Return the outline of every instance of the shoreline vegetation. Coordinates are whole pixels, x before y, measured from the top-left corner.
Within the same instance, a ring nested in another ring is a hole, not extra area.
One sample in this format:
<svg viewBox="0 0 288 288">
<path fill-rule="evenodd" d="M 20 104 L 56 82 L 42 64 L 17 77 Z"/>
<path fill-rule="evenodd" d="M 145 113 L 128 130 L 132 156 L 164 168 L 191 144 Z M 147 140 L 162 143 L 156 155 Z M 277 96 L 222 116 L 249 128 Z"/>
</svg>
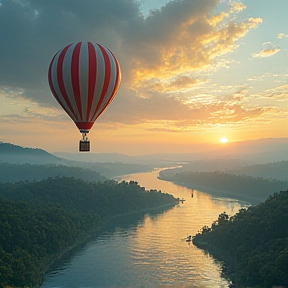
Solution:
<svg viewBox="0 0 288 288">
<path fill-rule="evenodd" d="M 215 189 L 210 186 L 192 184 L 190 183 L 186 183 L 182 182 L 172 181 L 159 177 L 158 178 L 159 180 L 168 181 L 166 182 L 171 182 L 176 185 L 199 191 L 214 197 L 219 197 L 223 198 L 232 199 L 248 203 L 252 205 L 260 202 L 262 200 L 254 197 L 244 196 L 240 194 L 236 194 L 229 190 L 225 190 Z"/>
<path fill-rule="evenodd" d="M 176 204 L 171 204 L 160 205 L 156 207 L 147 208 L 128 212 L 116 215 L 106 220 L 102 220 L 104 221 L 98 224 L 100 225 L 88 231 L 81 236 L 79 238 L 74 244 L 63 251 L 57 256 L 53 258 L 47 266 L 43 275 L 43 280 L 45 275 L 50 271 L 54 270 L 54 267 L 58 264 L 60 260 L 67 256 L 69 254 L 73 255 L 73 251 L 76 251 L 78 247 L 80 247 L 88 243 L 102 231 L 104 231 L 108 225 L 113 225 L 114 222 L 123 218 L 127 221 L 125 217 L 133 215 L 140 216 L 135 219 L 137 223 L 145 214 L 153 214 L 154 211 L 157 214 L 163 212 L 168 209 L 173 208 Z M 38 288 L 42 285 L 43 281 L 42 281 L 40 285 L 32 288 Z"/>
<path fill-rule="evenodd" d="M 288 190 L 272 194 L 265 202 L 255 206 L 251 206 L 247 209 L 240 209 L 238 213 L 231 217 L 224 212 L 220 214 L 217 220 L 213 222 L 210 227 L 204 226 L 193 238 L 193 244 L 197 247 L 206 251 L 216 259 L 222 263 L 223 271 L 222 275 L 231 281 L 231 287 L 243 288 L 247 287 L 264 288 L 279 287 L 284 288 L 288 288 L 288 229 L 287 225 L 288 217 Z"/>
<path fill-rule="evenodd" d="M 249 287 L 254 288 L 288 287 L 288 217 L 288 182 L 270 179 L 256 178 L 229 174 L 222 172 L 182 172 L 178 173 L 173 170 L 162 170 L 159 175 L 159 179 L 170 182 L 193 189 L 198 189 L 214 196 L 233 198 L 253 204 L 248 209 L 241 208 L 237 214 L 231 217 L 224 212 L 209 226 L 205 226 L 194 236 L 192 241 L 194 245 L 210 254 L 215 260 L 220 262 L 222 266 L 222 276 L 230 281 L 230 287 L 241 288 Z"/>
<path fill-rule="evenodd" d="M 268 197 L 274 193 L 288 189 L 288 181 L 269 179 L 265 179 L 261 177 L 255 177 L 244 175 L 238 175 L 222 172 L 196 172 L 186 171 L 180 172 L 176 169 L 168 169 L 160 171 L 158 179 L 171 182 L 178 185 L 193 189 L 202 191 L 210 195 L 234 199 L 250 203 L 253 206 L 265 201 Z"/>
<path fill-rule="evenodd" d="M 43 281 L 45 273 L 62 257 L 78 246 L 84 244 L 108 224 L 123 217 L 135 214 L 135 221 L 139 221 L 144 214 L 171 208 L 179 202 L 173 196 L 153 189 L 146 191 L 144 187 L 140 187 L 137 182 L 133 181 L 119 183 L 113 180 L 109 180 L 102 182 L 88 182 L 65 177 L 57 177 L 35 182 L 0 183 L 0 211 L 1 215 L 0 222 L 0 288 L 23 287 L 40 287 Z"/>
<path fill-rule="evenodd" d="M 133 221 L 137 222 L 146 214 L 157 214 L 179 203 L 173 196 L 153 189 L 147 191 L 135 181 L 117 183 L 114 179 L 101 182 L 88 182 L 70 177 L 55 177 L 39 181 L 10 183 L 0 183 L 0 288 L 39 288 L 42 284 L 45 273 L 49 272 L 64 257 L 91 239 L 114 222 L 121 221 L 121 217 L 133 218 L 128 216 L 134 214 Z M 253 204 L 247 209 L 242 209 L 235 215 L 231 217 L 224 212 L 209 227 L 205 225 L 193 239 L 193 245 L 206 251 L 218 261 L 222 262 L 222 276 L 231 281 L 231 287 L 239 288 L 250 287 L 270 288 L 275 286 L 288 287 L 288 241 L 288 190 L 288 181 L 282 181 L 229 174 L 222 172 L 186 172 L 176 173 L 176 169 L 166 169 L 159 173 L 159 179 L 204 192 L 213 196 L 237 199 Z"/>
</svg>

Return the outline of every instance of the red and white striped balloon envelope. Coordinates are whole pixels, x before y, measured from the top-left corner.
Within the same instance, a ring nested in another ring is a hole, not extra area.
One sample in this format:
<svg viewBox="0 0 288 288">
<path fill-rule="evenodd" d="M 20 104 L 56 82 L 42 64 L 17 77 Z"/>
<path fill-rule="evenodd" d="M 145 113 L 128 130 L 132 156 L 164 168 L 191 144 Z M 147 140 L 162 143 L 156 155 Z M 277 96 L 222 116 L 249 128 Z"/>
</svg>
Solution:
<svg viewBox="0 0 288 288">
<path fill-rule="evenodd" d="M 81 133 L 88 133 L 96 120 L 103 112 L 115 96 L 121 81 L 121 71 L 120 66 L 116 58 L 108 48 L 100 44 L 89 42 L 77 42 L 66 46 L 56 53 L 50 63 L 48 74 L 48 79 L 51 91 L 58 102 L 75 123 Z"/>
</svg>

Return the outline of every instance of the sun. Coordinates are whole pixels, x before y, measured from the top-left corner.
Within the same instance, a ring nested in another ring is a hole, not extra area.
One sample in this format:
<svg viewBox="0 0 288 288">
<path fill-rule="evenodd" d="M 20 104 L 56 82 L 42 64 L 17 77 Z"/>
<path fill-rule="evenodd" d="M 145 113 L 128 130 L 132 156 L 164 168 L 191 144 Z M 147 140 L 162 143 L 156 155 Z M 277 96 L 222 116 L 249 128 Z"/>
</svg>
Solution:
<svg viewBox="0 0 288 288">
<path fill-rule="evenodd" d="M 225 137 L 222 137 L 220 140 L 221 143 L 227 143 L 228 141 L 229 140 Z"/>
</svg>

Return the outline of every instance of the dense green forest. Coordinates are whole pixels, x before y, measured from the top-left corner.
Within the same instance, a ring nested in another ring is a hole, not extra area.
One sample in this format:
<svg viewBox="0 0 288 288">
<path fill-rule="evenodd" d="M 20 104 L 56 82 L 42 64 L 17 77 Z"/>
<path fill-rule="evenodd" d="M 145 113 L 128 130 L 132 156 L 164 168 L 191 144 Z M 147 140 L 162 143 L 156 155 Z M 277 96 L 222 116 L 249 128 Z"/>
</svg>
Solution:
<svg viewBox="0 0 288 288">
<path fill-rule="evenodd" d="M 97 231 L 101 225 L 119 214 L 130 213 L 141 210 L 146 211 L 150 209 L 162 206 L 173 206 L 179 202 L 171 195 L 165 194 L 155 190 L 146 191 L 144 187 L 140 187 L 136 181 L 118 183 L 112 180 L 101 182 L 89 182 L 63 177 L 56 177 L 36 182 L 0 183 L 0 287 L 36 287 L 41 284 L 45 272 L 51 262 L 80 241 L 84 241 L 92 231 Z"/>
<path fill-rule="evenodd" d="M 249 175 L 255 177 L 261 177 L 269 179 L 286 180 L 288 180 L 288 161 L 279 161 L 279 162 L 263 164 L 258 164 L 247 166 L 230 171 L 235 174 L 242 175 Z"/>
<path fill-rule="evenodd" d="M 224 212 L 220 214 L 217 220 L 209 227 L 205 225 L 193 239 L 193 243 L 197 246 L 206 249 L 217 258 L 224 261 L 227 271 L 229 277 L 237 287 L 254 287 L 269 288 L 278 286 L 284 287 L 288 287 L 288 203 L 288 191 L 282 191 L 271 196 L 263 203 L 256 206 L 252 206 L 247 209 L 242 209 L 234 216 L 230 217 Z"/>
<path fill-rule="evenodd" d="M 235 198 L 247 201 L 253 204 L 257 204 L 266 199 L 270 195 L 279 191 L 288 189 L 288 181 L 283 181 L 272 179 L 265 179 L 261 177 L 255 177 L 243 175 L 238 175 L 221 172 L 191 172 L 189 171 L 177 173 L 177 170 L 170 169 L 172 170 L 164 170 L 160 172 L 159 177 L 161 179 L 173 182 L 196 189 L 202 189 L 206 192 L 220 196 Z"/>
<path fill-rule="evenodd" d="M 79 179 L 90 181 L 101 181 L 106 179 L 105 177 L 101 176 L 98 172 L 89 170 L 78 167 L 70 167 L 62 165 L 52 165 L 54 164 L 46 165 L 16 164 L 0 163 L 0 182 L 12 182 L 25 181 L 42 180 L 51 177 L 61 176 L 72 177 Z"/>
</svg>

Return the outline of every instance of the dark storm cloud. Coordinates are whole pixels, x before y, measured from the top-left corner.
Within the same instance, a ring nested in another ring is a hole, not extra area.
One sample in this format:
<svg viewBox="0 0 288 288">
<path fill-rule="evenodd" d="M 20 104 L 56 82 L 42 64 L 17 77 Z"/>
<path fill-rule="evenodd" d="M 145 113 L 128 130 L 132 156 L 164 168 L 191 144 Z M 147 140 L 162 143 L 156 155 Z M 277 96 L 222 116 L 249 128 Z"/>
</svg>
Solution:
<svg viewBox="0 0 288 288">
<path fill-rule="evenodd" d="M 117 43 L 122 36 L 120 30 L 124 30 L 123 26 L 130 22 L 133 17 L 140 17 L 140 12 L 138 7 L 133 1 L 121 0 L 60 0 L 38 1 L 34 0 L 22 1 L 1 0 L 0 13 L 0 85 L 12 88 L 21 88 L 25 89 L 24 96 L 29 97 L 38 102 L 47 102 L 44 98 L 48 91 L 47 80 L 47 71 L 49 63 L 53 55 L 61 48 L 69 43 L 84 40 L 89 40 L 105 44 L 109 46 L 117 47 Z"/>
<path fill-rule="evenodd" d="M 194 34 L 203 34 L 211 31 L 211 29 L 207 30 L 207 24 L 200 20 L 209 13 L 219 2 L 219 0 L 181 0 L 169 2 L 159 10 L 153 10 L 147 18 L 139 18 L 138 21 L 133 21 L 133 25 L 129 25 L 125 31 L 123 31 L 126 41 L 126 49 L 129 50 L 129 55 L 133 55 L 135 59 L 148 68 L 155 67 L 163 64 L 163 51 L 170 49 L 166 47 L 174 49 L 176 55 L 180 47 L 187 45 L 186 37 L 183 37 L 183 32 L 186 33 L 185 29 L 190 30 L 191 34 L 186 36 L 190 38 L 190 47 L 193 43 L 193 39 L 197 39 Z"/>
<path fill-rule="evenodd" d="M 216 24 L 225 18 L 223 14 L 217 15 L 215 19 L 211 12 L 219 4 L 220 0 L 175 0 L 169 2 L 159 10 L 154 10 L 146 17 L 141 13 L 140 4 L 133 0 L 0 0 L 0 88 L 21 90 L 20 97 L 29 98 L 41 105 L 45 105 L 59 107 L 50 92 L 47 79 L 47 71 L 51 59 L 58 50 L 69 43 L 87 40 L 103 44 L 110 48 L 119 60 L 123 74 L 122 83 L 119 94 L 113 102 L 109 110 L 114 111 L 117 119 L 123 118 L 121 123 L 132 122 L 138 123 L 142 119 L 178 119 L 180 115 L 195 115 L 198 107 L 191 107 L 179 98 L 170 97 L 169 91 L 189 88 L 199 83 L 200 79 L 191 76 L 189 72 L 212 64 L 213 59 L 234 49 L 233 43 L 246 34 L 251 29 L 258 25 L 259 20 L 252 18 L 246 21 L 235 23 L 232 17 L 217 28 Z M 214 114 L 216 108 L 211 107 L 205 115 Z M 19 94 L 10 93 L 11 97 L 19 97 Z M 165 103 L 165 107 L 160 112 L 161 103 Z M 199 110 L 203 112 L 202 105 Z"/>
<path fill-rule="evenodd" d="M 132 43 L 141 42 L 141 39 L 145 39 L 150 45 L 153 44 L 163 46 L 170 44 L 178 38 L 177 35 L 181 30 L 182 25 L 188 22 L 192 24 L 200 19 L 209 12 L 220 1 L 216 0 L 201 0 L 203 1 L 195 0 L 173 1 L 169 2 L 159 10 L 151 11 L 149 16 L 145 20 L 140 27 L 132 27 L 127 31 L 134 37 L 129 37 Z"/>
<path fill-rule="evenodd" d="M 23 97 L 31 98 L 40 104 L 52 102 L 47 82 L 47 69 L 52 56 L 61 48 L 69 43 L 84 40 L 88 40 L 104 44 L 111 48 L 120 61 L 124 76 L 122 81 L 128 81 L 134 60 L 140 59 L 149 65 L 154 65 L 162 61 L 161 54 L 161 48 L 172 43 L 175 35 L 183 23 L 192 18 L 196 20 L 207 13 L 218 1 L 214 0 L 181 0 L 170 2 L 159 10 L 152 11 L 148 17 L 144 18 L 137 3 L 132 0 L 28 0 L 2 0 L 0 8 L 0 86 L 24 89 Z"/>
</svg>

